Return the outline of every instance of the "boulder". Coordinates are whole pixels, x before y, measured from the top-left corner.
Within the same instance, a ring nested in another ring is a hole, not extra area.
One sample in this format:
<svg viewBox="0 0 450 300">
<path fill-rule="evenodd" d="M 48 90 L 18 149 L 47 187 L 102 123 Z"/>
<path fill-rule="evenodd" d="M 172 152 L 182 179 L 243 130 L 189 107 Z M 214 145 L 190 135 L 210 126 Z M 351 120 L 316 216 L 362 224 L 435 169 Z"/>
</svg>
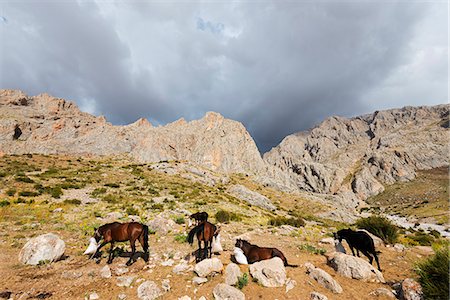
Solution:
<svg viewBox="0 0 450 300">
<path fill-rule="evenodd" d="M 191 269 L 193 267 L 189 265 L 183 260 L 179 264 L 175 265 L 172 271 L 177 274 L 180 274 Z"/>
<path fill-rule="evenodd" d="M 401 284 L 399 295 L 399 299 L 402 300 L 423 300 L 424 298 L 421 285 L 416 281 L 415 280 L 410 278 L 406 278 Z"/>
<path fill-rule="evenodd" d="M 245 299 L 245 295 L 239 290 L 229 285 L 223 283 L 219 283 L 213 290 L 213 295 L 215 300 L 243 300 Z"/>
<path fill-rule="evenodd" d="M 161 296 L 162 296 L 163 292 L 162 291 L 156 283 L 152 281 L 146 281 L 139 285 L 139 286 L 137 290 L 137 294 L 139 299 L 142 300 L 151 300 L 156 299 Z"/>
<path fill-rule="evenodd" d="M 317 292 L 311 292 L 310 297 L 311 300 L 328 300 L 328 298 L 324 295 Z"/>
<path fill-rule="evenodd" d="M 377 288 L 369 293 L 369 296 L 388 298 L 392 298 L 395 299 L 396 297 L 392 291 L 388 289 L 384 288 Z"/>
<path fill-rule="evenodd" d="M 229 285 L 235 285 L 238 281 L 238 277 L 242 276 L 241 270 L 240 269 L 238 265 L 234 263 L 231 263 L 226 267 L 225 272 L 225 283 Z"/>
<path fill-rule="evenodd" d="M 223 265 L 221 261 L 217 258 L 212 258 L 210 259 L 205 259 L 195 265 L 194 270 L 197 275 L 201 277 L 205 277 L 211 274 L 212 273 L 217 273 L 222 272 L 223 268 Z"/>
<path fill-rule="evenodd" d="M 157 216 L 147 224 L 150 230 L 152 230 L 156 232 L 161 235 L 166 235 L 171 231 L 172 231 L 176 224 L 173 220 L 164 218 L 165 217 Z"/>
<path fill-rule="evenodd" d="M 373 239 L 375 247 L 378 247 L 385 246 L 385 245 L 382 239 L 375 235 L 371 233 L 366 230 L 362 229 L 358 229 L 358 231 L 362 231 L 366 233 Z"/>
<path fill-rule="evenodd" d="M 315 266 L 310 263 L 305 263 L 305 267 L 307 268 L 307 274 L 309 274 L 309 277 L 317 281 L 319 284 L 328 289 L 334 293 L 342 293 L 343 290 L 339 283 L 335 280 L 325 271 L 319 268 L 313 267 Z"/>
<path fill-rule="evenodd" d="M 250 272 L 253 278 L 255 279 L 261 284 L 266 287 L 280 287 L 284 285 L 286 280 L 286 272 L 283 261 L 279 257 L 275 257 L 270 259 L 261 261 L 254 263 L 249 266 Z"/>
<path fill-rule="evenodd" d="M 116 285 L 120 287 L 130 287 L 133 282 L 135 278 L 135 276 L 119 276 L 121 277 L 117 277 L 117 280 Z"/>
<path fill-rule="evenodd" d="M 37 265 L 41 262 L 53 262 L 59 260 L 63 256 L 65 249 L 65 242 L 56 235 L 52 233 L 42 235 L 38 236 L 31 239 L 26 243 L 22 249 L 19 254 L 19 261 L 24 264 Z"/>
<path fill-rule="evenodd" d="M 200 285 L 208 281 L 208 279 L 207 278 L 195 276 L 192 280 L 193 283 L 199 285 Z"/>
<path fill-rule="evenodd" d="M 380 282 L 385 283 L 384 277 L 381 272 L 376 269 L 370 264 L 365 260 L 361 258 L 349 255 L 342 253 L 336 252 L 327 257 L 328 263 L 330 266 L 340 274 L 347 277 L 360 280 L 367 282 Z"/>
</svg>

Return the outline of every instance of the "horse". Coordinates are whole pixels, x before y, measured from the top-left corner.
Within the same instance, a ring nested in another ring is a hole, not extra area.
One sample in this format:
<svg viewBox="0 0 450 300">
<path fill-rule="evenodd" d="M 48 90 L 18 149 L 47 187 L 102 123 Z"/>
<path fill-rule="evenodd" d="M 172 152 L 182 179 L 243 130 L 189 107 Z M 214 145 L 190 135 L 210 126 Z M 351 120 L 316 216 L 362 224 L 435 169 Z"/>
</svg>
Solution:
<svg viewBox="0 0 450 300">
<path fill-rule="evenodd" d="M 141 224 L 136 222 L 122 223 L 116 222 L 111 223 L 107 224 L 101 226 L 95 230 L 94 237 L 97 243 L 102 239 L 104 240 L 97 249 L 95 253 L 92 257 L 96 257 L 100 249 L 106 245 L 106 244 L 111 243 L 107 264 L 111 264 L 114 257 L 113 256 L 114 242 L 121 242 L 130 241 L 132 252 L 129 260 L 126 265 L 131 265 L 136 251 L 135 243 L 138 239 L 144 250 L 144 260 L 147 262 L 149 258 L 149 253 L 148 251 L 149 247 L 148 238 L 149 230 L 147 225 Z"/>
<path fill-rule="evenodd" d="M 210 222 L 204 221 L 195 227 L 189 232 L 188 237 L 188 242 L 192 245 L 194 240 L 194 236 L 197 236 L 198 244 L 199 248 L 197 252 L 196 258 L 196 262 L 199 262 L 201 259 L 201 252 L 202 248 L 201 245 L 201 241 L 204 241 L 203 257 L 211 258 L 212 254 L 212 244 L 213 238 L 217 236 L 220 230 L 217 230 L 216 226 Z"/>
<path fill-rule="evenodd" d="M 375 249 L 374 242 L 370 235 L 363 231 L 354 231 L 351 229 L 343 229 L 335 233 L 335 237 L 341 242 L 343 238 L 346 240 L 352 252 L 353 256 L 355 256 L 354 247 L 357 251 L 357 255 L 359 258 L 359 251 L 361 251 L 365 256 L 369 258 L 370 265 L 372 264 L 374 257 L 377 264 L 378 270 L 381 272 L 379 261 L 377 254 L 378 253 Z"/>
<path fill-rule="evenodd" d="M 190 218 L 195 220 L 197 225 L 203 222 L 207 221 L 208 217 L 208 213 L 204 212 L 198 212 L 191 215 Z"/>
<path fill-rule="evenodd" d="M 283 253 L 279 250 L 275 248 L 261 247 L 252 244 L 247 241 L 241 239 L 237 239 L 235 246 L 243 250 L 244 254 L 247 259 L 249 264 L 263 260 L 268 259 L 275 257 L 279 257 L 284 262 L 284 266 L 293 267 L 299 267 L 296 265 L 292 265 L 288 263 L 286 258 Z"/>
</svg>

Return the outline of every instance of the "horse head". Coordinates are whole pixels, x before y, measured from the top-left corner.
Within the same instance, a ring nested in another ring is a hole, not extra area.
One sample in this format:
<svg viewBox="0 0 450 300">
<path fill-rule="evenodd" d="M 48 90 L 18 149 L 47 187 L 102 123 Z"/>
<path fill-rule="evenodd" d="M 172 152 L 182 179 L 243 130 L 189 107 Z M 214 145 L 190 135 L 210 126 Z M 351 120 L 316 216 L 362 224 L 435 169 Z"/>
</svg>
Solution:
<svg viewBox="0 0 450 300">
<path fill-rule="evenodd" d="M 102 235 L 99 230 L 99 228 L 94 228 L 94 236 L 93 236 L 95 239 L 97 243 L 102 239 Z"/>
</svg>

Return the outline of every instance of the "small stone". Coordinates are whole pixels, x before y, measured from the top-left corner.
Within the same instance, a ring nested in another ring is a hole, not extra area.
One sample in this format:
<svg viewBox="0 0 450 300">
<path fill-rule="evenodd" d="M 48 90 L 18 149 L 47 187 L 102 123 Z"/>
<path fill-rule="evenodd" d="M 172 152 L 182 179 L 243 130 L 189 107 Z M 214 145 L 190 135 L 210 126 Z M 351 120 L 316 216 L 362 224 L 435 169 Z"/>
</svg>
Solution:
<svg viewBox="0 0 450 300">
<path fill-rule="evenodd" d="M 203 277 L 197 277 L 197 276 L 193 278 L 192 281 L 195 284 L 200 285 L 208 281 L 208 279 Z"/>
<path fill-rule="evenodd" d="M 53 213 L 59 213 L 63 212 L 63 208 L 57 208 L 53 210 Z"/>
<path fill-rule="evenodd" d="M 116 275 L 120 276 L 121 275 L 125 274 L 129 272 L 129 269 L 126 267 L 117 267 L 114 271 Z"/>
<path fill-rule="evenodd" d="M 174 260 L 173 259 L 169 259 L 161 263 L 161 266 L 172 266 L 174 264 Z"/>
<path fill-rule="evenodd" d="M 399 295 L 399 299 L 404 300 L 423 300 L 424 298 L 422 288 L 420 284 L 416 281 L 415 280 L 410 278 L 406 278 L 401 284 L 401 287 Z"/>
<path fill-rule="evenodd" d="M 179 297 L 178 300 L 191 300 L 191 297 L 190 297 L 186 295 L 185 296 Z"/>
<path fill-rule="evenodd" d="M 96 300 L 100 299 L 99 295 L 95 292 L 91 293 L 89 296 L 89 300 Z"/>
<path fill-rule="evenodd" d="M 296 282 L 295 280 L 288 278 L 286 281 L 286 285 L 285 290 L 286 294 L 288 292 L 295 287 L 297 283 Z"/>
<path fill-rule="evenodd" d="M 120 287 L 130 287 L 133 282 L 135 278 L 135 276 L 120 276 L 122 277 L 117 277 L 117 281 L 116 285 Z"/>
<path fill-rule="evenodd" d="M 172 271 L 177 274 L 180 274 L 191 269 L 193 267 L 189 265 L 184 261 L 182 261 L 174 267 Z"/>
<path fill-rule="evenodd" d="M 110 267 L 107 265 L 105 265 L 100 271 L 100 276 L 103 278 L 111 278 L 112 275 Z"/>
<path fill-rule="evenodd" d="M 317 292 L 311 292 L 310 297 L 311 300 L 328 300 L 328 298 L 324 295 Z"/>
<path fill-rule="evenodd" d="M 379 296 L 383 297 L 396 298 L 393 292 L 385 288 L 377 288 L 377 289 L 370 292 L 369 294 L 370 296 L 381 297 Z"/>
<path fill-rule="evenodd" d="M 127 295 L 123 293 L 119 294 L 118 293 L 117 299 L 119 300 L 123 300 L 127 299 Z"/>
<path fill-rule="evenodd" d="M 162 296 L 163 293 L 156 283 L 152 281 L 146 281 L 140 285 L 139 286 L 137 290 L 137 294 L 139 299 L 142 300 L 152 300 L 156 299 L 161 296 Z"/>
<path fill-rule="evenodd" d="M 63 271 L 61 277 L 65 279 L 73 280 L 81 277 L 84 274 L 80 271 Z"/>
<path fill-rule="evenodd" d="M 163 279 L 162 282 L 162 287 L 166 292 L 170 291 L 171 287 L 170 284 L 170 280 L 168 279 Z"/>
</svg>

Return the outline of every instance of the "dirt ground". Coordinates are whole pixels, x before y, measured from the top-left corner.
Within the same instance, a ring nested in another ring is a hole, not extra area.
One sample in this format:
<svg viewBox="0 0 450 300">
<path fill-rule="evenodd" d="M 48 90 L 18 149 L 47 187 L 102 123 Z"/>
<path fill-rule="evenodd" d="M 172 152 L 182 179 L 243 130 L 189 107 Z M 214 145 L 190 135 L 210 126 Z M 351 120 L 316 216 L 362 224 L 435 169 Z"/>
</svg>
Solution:
<svg viewBox="0 0 450 300">
<path fill-rule="evenodd" d="M 204 296 L 208 299 L 213 299 L 212 290 L 219 283 L 224 282 L 224 276 L 218 274 L 209 278 L 205 284 L 198 286 L 191 281 L 195 275 L 191 270 L 182 275 L 177 275 L 172 272 L 173 266 L 161 266 L 160 264 L 164 259 L 158 260 L 154 268 L 147 268 L 142 258 L 132 265 L 124 276 L 137 276 L 131 287 L 116 287 L 116 276 L 113 269 L 126 262 L 127 258 L 117 257 L 111 266 L 113 277 L 106 280 L 99 275 L 100 269 L 107 263 L 105 258 L 98 264 L 82 255 L 83 248 L 70 246 L 70 241 L 66 246 L 66 259 L 51 264 L 40 266 L 23 266 L 18 261 L 18 249 L 4 243 L 0 245 L 0 291 L 8 290 L 14 293 L 14 299 L 25 298 L 38 296 L 45 297 L 45 293 L 51 293 L 50 299 L 83 299 L 94 291 L 103 299 L 117 299 L 118 294 L 125 293 L 128 299 L 137 299 L 137 288 L 142 280 L 151 280 L 160 285 L 163 279 L 169 279 L 171 288 L 161 299 L 176 299 L 188 294 L 193 300 Z M 234 237 L 242 233 L 254 243 L 263 246 L 274 246 L 283 251 L 291 264 L 299 264 L 297 268 L 286 267 L 287 276 L 297 282 L 296 286 L 286 294 L 285 288 L 266 288 L 252 281 L 250 276 L 248 285 L 242 289 L 248 299 L 309 299 L 309 294 L 314 291 L 324 294 L 330 299 L 375 299 L 368 294 L 380 286 L 390 289 L 390 285 L 413 275 L 414 262 L 426 255 L 417 248 L 410 248 L 403 253 L 395 251 L 392 247 L 380 247 L 380 261 L 387 284 L 375 283 L 366 283 L 341 276 L 328 266 L 324 255 L 312 254 L 298 248 L 306 240 L 300 236 L 281 235 L 276 232 L 270 232 L 266 229 L 247 231 L 237 223 L 222 226 L 222 242 L 225 251 L 218 257 L 225 266 L 230 263 L 230 254 L 232 253 Z M 161 259 L 165 254 L 179 252 L 183 255 L 195 250 L 195 246 L 175 242 L 170 235 L 163 237 L 150 235 L 150 253 Z M 333 294 L 308 277 L 303 266 L 304 262 L 310 262 L 331 274 L 343 287 L 343 294 Z M 73 279 L 65 279 L 62 275 L 64 271 L 76 271 L 82 273 L 81 277 Z M 319 245 L 330 252 L 334 249 L 329 245 Z M 70 234 L 59 232 L 62 237 L 70 240 Z M 250 273 L 247 266 L 240 266 L 242 272 Z"/>
</svg>

